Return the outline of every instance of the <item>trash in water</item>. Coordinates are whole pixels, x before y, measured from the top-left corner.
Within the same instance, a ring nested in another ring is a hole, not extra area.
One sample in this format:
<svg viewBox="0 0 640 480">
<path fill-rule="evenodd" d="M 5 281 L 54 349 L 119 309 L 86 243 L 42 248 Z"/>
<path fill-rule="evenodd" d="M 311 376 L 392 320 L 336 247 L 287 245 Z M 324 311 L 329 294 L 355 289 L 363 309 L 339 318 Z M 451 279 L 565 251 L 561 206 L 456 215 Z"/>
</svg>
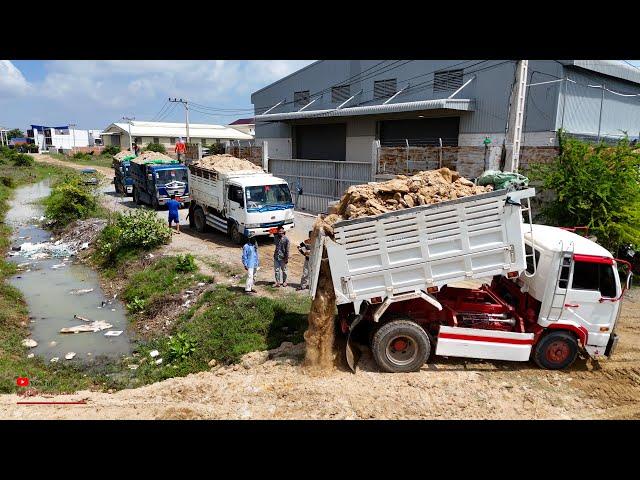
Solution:
<svg viewBox="0 0 640 480">
<path fill-rule="evenodd" d="M 154 350 L 149 353 L 151 357 L 155 357 L 154 358 L 159 355 L 159 351 L 158 350 Z"/>
<path fill-rule="evenodd" d="M 66 354 L 65 357 L 66 360 L 70 360 L 74 358 L 76 355 L 76 353 L 74 352 L 70 352 Z"/>
<path fill-rule="evenodd" d="M 33 353 L 31 353 L 27 355 L 27 358 L 32 358 L 36 355 Z"/>
<path fill-rule="evenodd" d="M 88 248 L 89 247 L 89 243 L 88 242 L 84 242 L 80 247 L 81 250 L 84 250 Z"/>
<path fill-rule="evenodd" d="M 52 265 L 51 268 L 54 269 L 58 269 L 66 266 L 66 264 L 62 263 L 60 264 Z"/>
<path fill-rule="evenodd" d="M 29 348 L 32 348 L 38 345 L 38 343 L 34 340 L 29 338 L 22 340 L 22 345 Z"/>
<path fill-rule="evenodd" d="M 106 336 L 115 337 L 120 335 L 124 332 L 123 331 L 119 331 L 111 330 L 109 331 L 108 331 L 103 335 Z"/>
<path fill-rule="evenodd" d="M 64 243 L 59 241 L 54 243 L 48 242 L 35 243 L 27 242 L 23 243 L 20 247 L 20 254 L 29 258 L 37 258 L 34 256 L 38 255 L 38 258 L 47 258 L 48 256 L 55 257 L 68 257 L 76 254 L 77 252 L 75 245 Z"/>
<path fill-rule="evenodd" d="M 12 246 L 11 249 L 13 251 L 19 251 L 21 250 L 21 246 Z"/>
<path fill-rule="evenodd" d="M 89 322 L 90 323 L 94 321 L 85 317 L 75 314 L 74 317 L 74 318 L 85 322 Z"/>
<path fill-rule="evenodd" d="M 70 294 L 74 295 L 78 295 L 93 292 L 94 290 L 94 288 L 89 288 L 91 289 L 76 289 L 71 291 Z"/>
<path fill-rule="evenodd" d="M 102 320 L 98 320 L 88 324 L 80 325 L 69 327 L 62 328 L 59 333 L 70 333 L 91 332 L 95 332 L 112 328 L 112 325 Z"/>
<path fill-rule="evenodd" d="M 114 308 L 112 308 L 111 311 L 116 311 L 116 309 Z"/>
<path fill-rule="evenodd" d="M 50 359 L 51 364 L 52 363 L 55 363 L 59 361 L 59 357 L 54 357 Z"/>
<path fill-rule="evenodd" d="M 57 343 L 56 341 L 51 341 L 50 343 L 49 341 L 49 346 L 52 347 L 53 347 L 58 344 Z"/>
</svg>

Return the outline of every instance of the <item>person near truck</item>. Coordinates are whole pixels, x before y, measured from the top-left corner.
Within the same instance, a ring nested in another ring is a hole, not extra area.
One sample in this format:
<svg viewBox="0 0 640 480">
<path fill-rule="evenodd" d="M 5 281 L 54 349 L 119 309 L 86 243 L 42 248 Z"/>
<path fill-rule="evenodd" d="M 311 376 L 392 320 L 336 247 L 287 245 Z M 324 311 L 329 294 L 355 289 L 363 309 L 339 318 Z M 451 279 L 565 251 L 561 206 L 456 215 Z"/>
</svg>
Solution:
<svg viewBox="0 0 640 480">
<path fill-rule="evenodd" d="M 169 201 L 167 201 L 167 206 L 169 210 L 168 221 L 170 229 L 172 226 L 172 222 L 175 222 L 176 232 L 180 234 L 180 226 L 179 213 L 180 203 L 175 198 L 175 194 L 172 194 Z"/>
<path fill-rule="evenodd" d="M 275 245 L 274 256 L 275 287 L 287 287 L 287 266 L 289 258 L 289 247 L 290 243 L 283 226 L 280 226 L 274 238 Z"/>
<path fill-rule="evenodd" d="M 299 287 L 298 286 L 297 290 L 309 289 L 309 261 L 311 250 L 311 236 L 312 232 L 310 230 L 308 233 L 308 238 L 306 239 L 298 245 L 298 250 L 304 257 L 304 262 L 302 275 Z"/>
<path fill-rule="evenodd" d="M 247 240 L 247 241 L 243 247 L 242 258 L 242 262 L 247 273 L 247 277 L 245 287 L 245 292 L 248 293 L 255 292 L 254 286 L 256 278 L 257 270 L 259 266 L 259 258 L 258 254 L 257 241 L 255 237 L 254 237 Z"/>
<path fill-rule="evenodd" d="M 139 156 L 139 147 L 135 141 L 133 144 L 133 151 L 136 157 Z"/>
<path fill-rule="evenodd" d="M 175 147 L 175 151 L 177 155 L 177 158 L 179 162 L 182 160 L 182 154 L 183 156 L 186 152 L 186 145 L 183 140 L 184 139 L 180 138 Z"/>
</svg>

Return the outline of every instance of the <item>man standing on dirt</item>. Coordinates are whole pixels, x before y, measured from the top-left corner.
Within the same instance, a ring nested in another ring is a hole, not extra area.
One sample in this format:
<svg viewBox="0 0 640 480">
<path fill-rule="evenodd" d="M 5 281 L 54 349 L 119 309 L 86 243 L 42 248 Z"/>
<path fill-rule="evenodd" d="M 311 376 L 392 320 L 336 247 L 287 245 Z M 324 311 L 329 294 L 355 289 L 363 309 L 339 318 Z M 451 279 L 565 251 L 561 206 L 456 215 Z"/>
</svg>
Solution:
<svg viewBox="0 0 640 480">
<path fill-rule="evenodd" d="M 182 158 L 182 155 L 185 154 L 186 150 L 186 144 L 184 143 L 182 138 L 180 138 L 175 147 L 175 153 L 176 151 L 178 161 L 180 162 Z"/>
<path fill-rule="evenodd" d="M 172 226 L 172 221 L 175 222 L 176 229 L 176 233 L 180 233 L 180 226 L 179 213 L 180 203 L 175 200 L 175 194 L 172 194 L 169 201 L 167 202 L 167 206 L 169 210 L 168 221 L 170 229 Z"/>
<path fill-rule="evenodd" d="M 133 151 L 136 157 L 139 155 L 139 147 L 135 141 L 133 144 Z"/>
<path fill-rule="evenodd" d="M 248 239 L 243 247 L 242 262 L 247 273 L 247 277 L 245 287 L 245 292 L 248 293 L 255 292 L 253 287 L 255 282 L 256 273 L 259 266 L 259 258 L 258 254 L 257 241 L 255 237 Z"/>
<path fill-rule="evenodd" d="M 298 251 L 305 257 L 302 276 L 299 287 L 295 290 L 303 290 L 309 288 L 309 259 L 311 251 L 311 247 L 310 246 L 311 242 L 310 238 L 311 238 L 312 231 L 308 231 L 308 238 L 299 244 Z"/>
<path fill-rule="evenodd" d="M 274 257 L 275 287 L 287 287 L 287 266 L 289 258 L 289 240 L 286 236 L 285 230 L 283 226 L 280 226 L 277 233 L 274 238 L 275 244 Z"/>
</svg>

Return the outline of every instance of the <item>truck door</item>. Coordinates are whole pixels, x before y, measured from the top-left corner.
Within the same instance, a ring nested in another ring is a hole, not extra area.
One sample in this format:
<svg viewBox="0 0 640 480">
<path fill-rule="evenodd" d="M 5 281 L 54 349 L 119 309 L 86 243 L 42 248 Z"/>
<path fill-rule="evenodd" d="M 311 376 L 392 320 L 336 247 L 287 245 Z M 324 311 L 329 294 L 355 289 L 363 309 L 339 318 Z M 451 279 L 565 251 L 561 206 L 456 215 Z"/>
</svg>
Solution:
<svg viewBox="0 0 640 480">
<path fill-rule="evenodd" d="M 614 301 L 600 300 L 617 297 L 620 293 L 620 283 L 612 261 L 606 258 L 586 258 L 586 256 L 575 255 L 572 274 L 565 302 L 565 312 L 563 316 L 568 320 L 576 321 L 588 330 L 588 345 L 606 346 L 620 307 L 620 302 Z"/>
<path fill-rule="evenodd" d="M 244 199 L 244 193 L 242 187 L 234 185 L 228 185 L 228 192 L 227 196 L 228 200 L 228 209 L 227 216 L 234 219 L 238 221 L 244 221 L 244 208 L 245 204 Z"/>
</svg>

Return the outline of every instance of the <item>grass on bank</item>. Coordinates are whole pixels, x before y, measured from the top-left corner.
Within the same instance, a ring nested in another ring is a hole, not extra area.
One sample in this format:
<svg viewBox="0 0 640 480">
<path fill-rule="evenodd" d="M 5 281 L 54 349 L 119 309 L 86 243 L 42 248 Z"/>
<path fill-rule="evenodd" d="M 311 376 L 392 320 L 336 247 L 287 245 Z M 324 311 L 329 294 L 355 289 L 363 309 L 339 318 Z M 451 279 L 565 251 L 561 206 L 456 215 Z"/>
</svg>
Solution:
<svg viewBox="0 0 640 480">
<path fill-rule="evenodd" d="M 83 154 L 76 154 L 72 156 L 56 153 L 49 153 L 48 156 L 63 161 L 88 166 L 111 168 L 113 160 L 112 155 L 106 154 L 95 155 Z"/>
<path fill-rule="evenodd" d="M 46 364 L 42 359 L 35 357 L 31 359 L 26 358 L 29 350 L 21 345 L 22 340 L 29 336 L 27 307 L 20 291 L 5 282 L 8 277 L 15 273 L 15 265 L 4 260 L 4 256 L 10 244 L 11 229 L 6 225 L 0 224 L 0 251 L 3 257 L 0 261 L 0 393 L 17 392 L 16 379 L 21 376 L 29 378 L 32 384 L 37 384 L 40 392 L 71 392 L 88 387 L 91 383 L 90 377 L 84 377 L 81 371 L 75 366 L 62 364 Z M 19 167 L 0 164 L 0 218 L 4 219 L 9 208 L 8 201 L 14 189 L 19 186 L 40 181 L 48 177 L 55 179 L 65 174 L 67 169 L 44 164 L 36 164 L 29 167 Z"/>
</svg>

